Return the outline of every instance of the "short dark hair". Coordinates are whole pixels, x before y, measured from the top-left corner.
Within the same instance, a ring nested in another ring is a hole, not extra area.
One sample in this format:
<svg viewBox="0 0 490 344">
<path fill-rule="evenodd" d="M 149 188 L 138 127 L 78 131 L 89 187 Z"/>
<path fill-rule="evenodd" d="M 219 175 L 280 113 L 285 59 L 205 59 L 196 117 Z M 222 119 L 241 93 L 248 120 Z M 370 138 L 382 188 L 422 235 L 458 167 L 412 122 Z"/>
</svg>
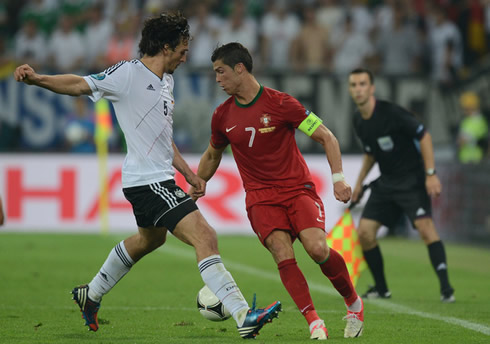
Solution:
<svg viewBox="0 0 490 344">
<path fill-rule="evenodd" d="M 232 42 L 220 46 L 215 49 L 212 54 L 211 59 L 213 63 L 218 60 L 222 60 L 224 64 L 230 66 L 232 69 L 237 63 L 242 63 L 250 74 L 253 69 L 253 61 L 248 49 L 241 44 L 237 42 Z"/>
<path fill-rule="evenodd" d="M 162 12 L 159 16 L 150 18 L 145 21 L 142 33 L 142 37 L 139 43 L 139 50 L 141 55 L 155 56 L 164 48 L 165 44 L 169 45 L 171 49 L 175 49 L 181 42 L 185 42 L 190 40 L 189 25 L 186 18 L 182 14 L 181 12 Z"/>
<path fill-rule="evenodd" d="M 372 71 L 366 68 L 356 68 L 350 72 L 350 75 L 355 74 L 361 74 L 365 73 L 368 74 L 369 78 L 371 84 L 374 84 L 374 75 Z"/>
</svg>

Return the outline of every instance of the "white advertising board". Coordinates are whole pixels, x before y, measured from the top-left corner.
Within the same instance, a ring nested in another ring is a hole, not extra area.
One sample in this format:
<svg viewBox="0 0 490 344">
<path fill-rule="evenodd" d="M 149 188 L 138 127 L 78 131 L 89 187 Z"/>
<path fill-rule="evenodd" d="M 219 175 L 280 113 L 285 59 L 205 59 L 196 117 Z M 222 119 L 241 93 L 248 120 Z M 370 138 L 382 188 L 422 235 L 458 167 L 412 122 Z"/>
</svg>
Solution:
<svg viewBox="0 0 490 344">
<path fill-rule="evenodd" d="M 99 212 L 99 198 L 100 194 L 99 169 L 97 157 L 93 155 L 54 155 L 39 154 L 17 155 L 0 155 L 0 195 L 3 199 L 6 222 L 0 231 L 25 232 L 99 232 L 101 228 L 101 220 Z M 198 206 L 210 224 L 221 234 L 253 234 L 246 215 L 242 183 L 234 161 L 231 156 L 225 156 L 216 174 L 207 186 L 207 195 L 198 201 Z M 136 225 L 130 204 L 125 199 L 121 189 L 120 170 L 124 157 L 120 155 L 110 155 L 108 161 L 109 205 L 109 229 L 111 233 L 136 231 Z M 332 192 L 331 175 L 326 158 L 321 155 L 311 155 L 305 157 L 318 191 L 325 204 L 327 230 L 333 227 L 347 206 L 335 200 Z M 354 185 L 361 165 L 361 156 L 343 156 L 343 170 L 349 184 Z M 197 170 L 200 155 L 186 155 L 185 157 L 192 169 Z M 176 181 L 185 191 L 188 187 L 182 175 L 176 175 Z M 373 170 L 368 179 L 373 180 L 379 171 Z"/>
</svg>

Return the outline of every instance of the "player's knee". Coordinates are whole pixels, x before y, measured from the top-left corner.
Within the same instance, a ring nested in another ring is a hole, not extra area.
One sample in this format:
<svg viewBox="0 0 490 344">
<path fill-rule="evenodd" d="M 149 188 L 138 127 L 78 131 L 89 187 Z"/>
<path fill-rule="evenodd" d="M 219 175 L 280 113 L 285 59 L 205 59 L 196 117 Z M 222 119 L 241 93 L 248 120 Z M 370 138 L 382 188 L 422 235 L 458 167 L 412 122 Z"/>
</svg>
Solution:
<svg viewBox="0 0 490 344">
<path fill-rule="evenodd" d="M 367 246 L 371 246 L 372 244 L 376 242 L 376 234 L 369 230 L 359 228 L 358 231 L 359 240 L 363 248 Z"/>
<path fill-rule="evenodd" d="M 311 258 L 316 262 L 320 262 L 325 260 L 328 256 L 328 246 L 327 246 L 325 241 L 321 242 L 319 242 L 314 244 L 307 248 L 307 251 Z"/>
</svg>

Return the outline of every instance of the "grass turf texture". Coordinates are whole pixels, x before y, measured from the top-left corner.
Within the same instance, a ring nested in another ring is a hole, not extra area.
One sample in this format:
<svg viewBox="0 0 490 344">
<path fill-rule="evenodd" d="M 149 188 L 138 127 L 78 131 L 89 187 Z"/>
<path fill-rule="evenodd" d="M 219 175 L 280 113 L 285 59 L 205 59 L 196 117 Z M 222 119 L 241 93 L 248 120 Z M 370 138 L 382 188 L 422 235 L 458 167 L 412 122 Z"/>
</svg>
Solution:
<svg viewBox="0 0 490 344">
<path fill-rule="evenodd" d="M 242 343 L 232 319 L 219 323 L 207 321 L 199 313 L 196 306 L 196 295 L 203 284 L 198 271 L 193 250 L 170 236 L 166 245 L 141 260 L 132 270 L 104 299 L 99 314 L 100 330 L 96 333 L 88 332 L 78 308 L 71 299 L 70 291 L 76 285 L 89 282 L 102 264 L 110 250 L 123 237 L 116 235 L 14 234 L 2 233 L 0 237 L 0 343 L 139 343 Z M 331 342 L 355 341 L 360 343 L 490 343 L 490 252 L 486 249 L 446 244 L 451 282 L 456 290 L 456 304 L 442 304 L 439 300 L 438 284 L 429 261 L 427 250 L 421 241 L 387 238 L 381 240 L 389 286 L 393 294 L 392 300 L 365 301 L 365 330 L 362 337 L 355 339 L 343 339 L 345 307 L 342 300 L 321 273 L 319 269 L 306 255 L 298 242 L 295 244 L 298 262 L 308 280 L 317 311 L 326 322 Z M 306 323 L 280 282 L 277 269 L 270 256 L 255 237 L 221 236 L 219 240 L 223 261 L 233 275 L 250 304 L 256 291 L 259 308 L 277 299 L 283 302 L 283 311 L 273 323 L 265 326 L 255 343 L 297 343 L 310 341 Z M 370 273 L 365 271 L 358 283 L 358 292 L 363 293 L 371 281 Z"/>
</svg>

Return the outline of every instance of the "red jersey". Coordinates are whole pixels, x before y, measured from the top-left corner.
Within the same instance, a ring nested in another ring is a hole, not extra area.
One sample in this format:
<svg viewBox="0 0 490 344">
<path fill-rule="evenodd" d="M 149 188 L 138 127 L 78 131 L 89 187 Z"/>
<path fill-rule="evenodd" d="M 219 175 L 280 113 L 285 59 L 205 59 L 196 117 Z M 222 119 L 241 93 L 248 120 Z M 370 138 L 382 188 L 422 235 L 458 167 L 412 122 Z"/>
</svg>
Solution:
<svg viewBox="0 0 490 344">
<path fill-rule="evenodd" d="M 295 130 L 310 113 L 296 99 L 289 95 L 270 88 L 261 86 L 259 93 L 251 103 L 244 105 L 237 103 L 233 96 L 229 98 L 214 111 L 211 127 L 212 128 L 211 143 L 215 149 L 230 144 L 244 185 L 245 191 L 277 186 L 282 187 L 302 186 L 306 184 L 314 185 L 307 165 L 298 148 L 295 139 Z"/>
</svg>

